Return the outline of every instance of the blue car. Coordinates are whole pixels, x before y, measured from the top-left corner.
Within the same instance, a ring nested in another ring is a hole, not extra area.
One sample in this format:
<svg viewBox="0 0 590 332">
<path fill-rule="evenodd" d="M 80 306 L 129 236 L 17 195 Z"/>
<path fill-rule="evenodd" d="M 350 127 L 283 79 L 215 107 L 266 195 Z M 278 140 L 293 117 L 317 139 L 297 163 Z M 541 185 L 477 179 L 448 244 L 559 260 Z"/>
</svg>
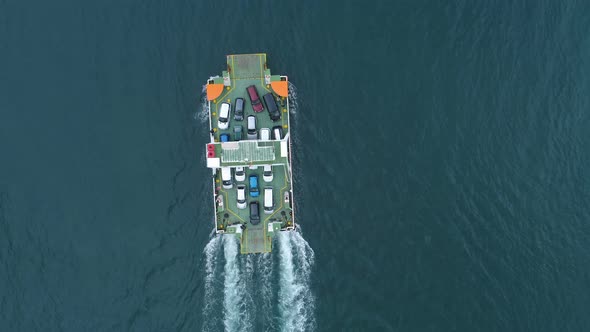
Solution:
<svg viewBox="0 0 590 332">
<path fill-rule="evenodd" d="M 250 196 L 253 197 L 257 197 L 259 196 L 258 181 L 258 176 L 256 175 L 250 175 L 249 178 L 249 182 L 250 190 L 249 188 Z"/>
</svg>

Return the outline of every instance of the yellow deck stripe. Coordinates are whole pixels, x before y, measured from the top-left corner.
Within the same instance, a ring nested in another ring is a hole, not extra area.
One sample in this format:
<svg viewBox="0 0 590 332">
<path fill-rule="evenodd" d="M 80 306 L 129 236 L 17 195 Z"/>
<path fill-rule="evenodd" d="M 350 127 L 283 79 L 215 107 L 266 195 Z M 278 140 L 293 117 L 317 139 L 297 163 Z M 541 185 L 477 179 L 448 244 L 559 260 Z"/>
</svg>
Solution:
<svg viewBox="0 0 590 332">
<path fill-rule="evenodd" d="M 230 209 L 229 208 L 229 204 L 226 204 L 226 202 L 230 202 L 229 201 L 227 197 L 227 192 L 225 190 L 221 189 L 220 190 L 224 195 L 225 202 L 224 203 L 226 206 L 225 210 L 229 211 L 229 212 L 235 216 L 240 220 L 244 222 L 245 222 L 240 216 L 235 213 Z"/>
<path fill-rule="evenodd" d="M 247 238 L 246 240 L 248 229 L 247 229 L 245 230 L 244 230 L 242 239 L 241 252 L 243 254 L 247 253 Z"/>
</svg>

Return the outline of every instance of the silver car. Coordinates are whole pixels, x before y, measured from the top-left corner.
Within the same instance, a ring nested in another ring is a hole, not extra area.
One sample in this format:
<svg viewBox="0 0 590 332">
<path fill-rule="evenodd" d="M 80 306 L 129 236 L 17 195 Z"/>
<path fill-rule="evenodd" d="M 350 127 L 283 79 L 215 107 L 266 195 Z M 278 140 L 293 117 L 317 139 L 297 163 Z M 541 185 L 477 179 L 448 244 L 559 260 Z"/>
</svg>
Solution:
<svg viewBox="0 0 590 332">
<path fill-rule="evenodd" d="M 265 141 L 266 141 L 270 140 L 270 136 L 271 134 L 270 129 L 266 128 L 261 128 L 260 131 L 260 140 Z"/>
<path fill-rule="evenodd" d="M 255 140 L 257 139 L 256 122 L 256 117 L 252 115 L 251 115 L 247 117 L 247 136 L 248 140 Z"/>
<path fill-rule="evenodd" d="M 263 170 L 263 178 L 264 182 L 271 182 L 273 181 L 273 177 L 272 166 L 270 165 L 264 165 Z"/>
</svg>

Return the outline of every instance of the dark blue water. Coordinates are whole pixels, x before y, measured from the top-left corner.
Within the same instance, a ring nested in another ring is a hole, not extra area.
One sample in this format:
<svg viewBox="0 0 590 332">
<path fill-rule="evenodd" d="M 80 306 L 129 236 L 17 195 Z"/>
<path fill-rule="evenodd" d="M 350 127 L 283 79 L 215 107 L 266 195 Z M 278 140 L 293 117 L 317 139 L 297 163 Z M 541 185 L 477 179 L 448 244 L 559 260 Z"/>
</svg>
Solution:
<svg viewBox="0 0 590 332">
<path fill-rule="evenodd" d="M 339 3 L 255 1 L 109 1 L 103 2 L 2 0 L 0 6 L 0 331 L 197 331 L 202 330 L 439 331 L 590 331 L 590 115 L 590 6 L 586 1 L 457 2 L 409 1 L 366 3 Z M 213 226 L 209 176 L 201 153 L 208 137 L 201 99 L 202 83 L 225 68 L 225 54 L 266 52 L 272 72 L 288 75 L 292 84 L 295 178 L 300 235 L 276 241 L 273 255 L 254 258 L 232 256 L 232 244 L 211 236 Z"/>
</svg>

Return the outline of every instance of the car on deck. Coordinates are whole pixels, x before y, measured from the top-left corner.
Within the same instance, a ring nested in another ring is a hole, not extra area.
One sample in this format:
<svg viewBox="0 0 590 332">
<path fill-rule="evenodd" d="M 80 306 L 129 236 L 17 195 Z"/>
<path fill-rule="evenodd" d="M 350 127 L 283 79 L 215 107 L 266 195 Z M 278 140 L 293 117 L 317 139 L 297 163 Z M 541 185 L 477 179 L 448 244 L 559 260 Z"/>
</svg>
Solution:
<svg viewBox="0 0 590 332">
<path fill-rule="evenodd" d="M 250 222 L 254 225 L 256 225 L 260 223 L 259 207 L 259 203 L 257 202 L 250 202 Z"/>
<path fill-rule="evenodd" d="M 274 126 L 272 129 L 272 139 L 275 140 L 281 140 L 283 137 L 283 130 L 281 126 Z"/>
<path fill-rule="evenodd" d="M 242 121 L 244 118 L 244 99 L 242 98 L 236 98 L 234 106 L 234 120 L 238 121 Z"/>
<path fill-rule="evenodd" d="M 264 108 L 259 96 L 255 85 L 251 85 L 247 87 L 247 92 L 251 102 L 254 112 L 262 112 Z"/>
<path fill-rule="evenodd" d="M 276 122 L 276 121 L 280 120 L 281 116 L 280 112 L 278 108 L 273 94 L 272 93 L 268 93 L 263 96 L 263 98 L 266 104 L 269 115 L 272 121 Z"/>
<path fill-rule="evenodd" d="M 271 132 L 269 128 L 261 128 L 259 132 L 260 134 L 260 140 L 265 141 L 266 141 L 270 140 Z"/>
<path fill-rule="evenodd" d="M 229 116 L 231 107 L 229 103 L 223 103 L 221 104 L 219 112 L 218 124 L 218 128 L 223 130 L 228 129 L 229 125 Z"/>
<path fill-rule="evenodd" d="M 245 181 L 245 171 L 243 166 L 240 166 L 236 167 L 234 175 L 235 175 L 235 179 L 237 182 L 241 182 Z"/>
<path fill-rule="evenodd" d="M 251 115 L 247 117 L 247 139 L 250 140 L 255 140 L 257 139 L 256 122 L 256 117 L 253 115 Z"/>
<path fill-rule="evenodd" d="M 259 195 L 258 180 L 258 176 L 256 175 L 250 175 L 249 178 L 249 187 L 250 185 L 249 192 L 251 197 L 258 197 Z"/>
<path fill-rule="evenodd" d="M 245 209 L 247 204 L 246 203 L 246 190 L 245 192 L 246 186 L 242 184 L 237 186 L 237 208 L 240 209 Z"/>
<path fill-rule="evenodd" d="M 264 165 L 263 168 L 263 178 L 264 182 L 271 182 L 273 181 L 273 177 L 272 166 L 270 165 Z"/>
</svg>

